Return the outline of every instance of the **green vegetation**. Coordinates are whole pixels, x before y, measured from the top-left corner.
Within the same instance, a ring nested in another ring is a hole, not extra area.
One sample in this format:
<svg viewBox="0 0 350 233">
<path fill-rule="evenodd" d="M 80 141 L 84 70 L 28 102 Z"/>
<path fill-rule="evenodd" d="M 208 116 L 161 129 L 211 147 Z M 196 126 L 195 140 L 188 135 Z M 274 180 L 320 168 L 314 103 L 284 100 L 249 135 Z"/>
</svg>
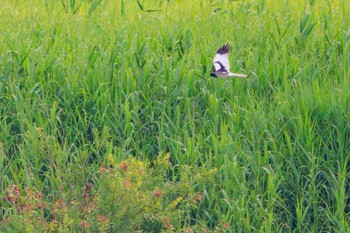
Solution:
<svg viewBox="0 0 350 233">
<path fill-rule="evenodd" d="M 199 0 L 195 1 L 161 0 L 108 1 L 94 0 L 5 0 L 0 4 L 0 210 L 1 232 L 72 232 L 76 231 L 91 232 L 257 232 L 348 232 L 350 217 L 349 164 L 350 148 L 350 2 L 345 0 L 326 1 L 298 0 L 267 1 L 263 0 L 245 1 Z M 230 43 L 233 50 L 230 55 L 232 71 L 250 74 L 247 79 L 214 79 L 208 76 L 213 56 L 223 43 Z"/>
</svg>

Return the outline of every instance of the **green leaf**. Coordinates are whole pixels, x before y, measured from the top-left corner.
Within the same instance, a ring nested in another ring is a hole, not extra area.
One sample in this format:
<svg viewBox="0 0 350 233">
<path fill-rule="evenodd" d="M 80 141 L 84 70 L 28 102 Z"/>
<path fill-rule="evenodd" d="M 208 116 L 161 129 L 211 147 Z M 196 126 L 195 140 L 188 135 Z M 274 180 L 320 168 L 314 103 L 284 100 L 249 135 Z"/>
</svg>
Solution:
<svg viewBox="0 0 350 233">
<path fill-rule="evenodd" d="M 302 40 L 305 40 L 310 34 L 315 25 L 314 23 L 310 24 L 305 30 L 304 32 L 303 30 L 302 36 Z"/>
<path fill-rule="evenodd" d="M 94 1 L 93 1 L 88 12 L 89 16 L 92 12 L 94 12 L 98 6 L 102 1 L 103 0 L 96 0 Z"/>
<path fill-rule="evenodd" d="M 145 12 L 159 12 L 163 10 L 156 10 L 150 9 L 152 10 L 145 10 Z"/>
<path fill-rule="evenodd" d="M 143 6 L 139 0 L 136 0 L 138 5 L 141 10 L 142 12 L 143 10 Z"/>
</svg>

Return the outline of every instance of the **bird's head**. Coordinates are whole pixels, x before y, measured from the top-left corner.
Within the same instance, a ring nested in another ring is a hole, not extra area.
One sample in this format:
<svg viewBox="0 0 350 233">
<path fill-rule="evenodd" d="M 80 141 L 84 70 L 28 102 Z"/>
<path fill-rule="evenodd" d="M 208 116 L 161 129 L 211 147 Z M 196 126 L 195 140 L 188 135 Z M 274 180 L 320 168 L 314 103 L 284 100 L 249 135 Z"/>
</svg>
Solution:
<svg viewBox="0 0 350 233">
<path fill-rule="evenodd" d="M 217 77 L 216 73 L 215 72 L 215 68 L 213 67 L 210 72 L 210 76 L 213 77 Z"/>
<path fill-rule="evenodd" d="M 210 75 L 212 77 L 213 77 L 217 78 L 217 74 L 216 76 L 215 72 L 211 72 Z"/>
</svg>

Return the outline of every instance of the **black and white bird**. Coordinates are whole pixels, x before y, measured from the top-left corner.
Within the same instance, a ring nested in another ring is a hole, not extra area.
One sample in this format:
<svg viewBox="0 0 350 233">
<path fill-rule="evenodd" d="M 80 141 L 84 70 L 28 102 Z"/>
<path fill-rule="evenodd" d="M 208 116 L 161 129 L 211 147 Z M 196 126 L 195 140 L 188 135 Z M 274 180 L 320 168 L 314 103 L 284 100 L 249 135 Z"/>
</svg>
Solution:
<svg viewBox="0 0 350 233">
<path fill-rule="evenodd" d="M 229 58 L 228 54 L 230 50 L 230 45 L 226 44 L 227 45 L 224 45 L 220 48 L 219 49 L 216 54 L 213 61 L 215 68 L 210 72 L 210 76 L 217 78 L 226 78 L 237 77 L 244 78 L 248 76 L 244 74 L 233 73 L 228 69 L 230 69 Z"/>
</svg>

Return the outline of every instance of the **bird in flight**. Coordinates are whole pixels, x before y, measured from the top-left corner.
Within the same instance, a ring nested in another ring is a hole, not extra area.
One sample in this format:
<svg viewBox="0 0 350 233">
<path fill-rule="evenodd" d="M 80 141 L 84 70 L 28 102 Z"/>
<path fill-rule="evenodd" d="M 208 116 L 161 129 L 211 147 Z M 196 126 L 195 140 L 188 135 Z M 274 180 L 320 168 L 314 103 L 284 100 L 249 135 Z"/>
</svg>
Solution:
<svg viewBox="0 0 350 233">
<path fill-rule="evenodd" d="M 222 78 L 239 77 L 244 78 L 248 76 L 244 74 L 239 74 L 230 72 L 230 67 L 228 54 L 230 50 L 231 46 L 227 44 L 225 45 L 224 45 L 220 48 L 219 49 L 216 54 L 213 61 L 215 68 L 210 72 L 210 76 L 217 78 Z"/>
</svg>

